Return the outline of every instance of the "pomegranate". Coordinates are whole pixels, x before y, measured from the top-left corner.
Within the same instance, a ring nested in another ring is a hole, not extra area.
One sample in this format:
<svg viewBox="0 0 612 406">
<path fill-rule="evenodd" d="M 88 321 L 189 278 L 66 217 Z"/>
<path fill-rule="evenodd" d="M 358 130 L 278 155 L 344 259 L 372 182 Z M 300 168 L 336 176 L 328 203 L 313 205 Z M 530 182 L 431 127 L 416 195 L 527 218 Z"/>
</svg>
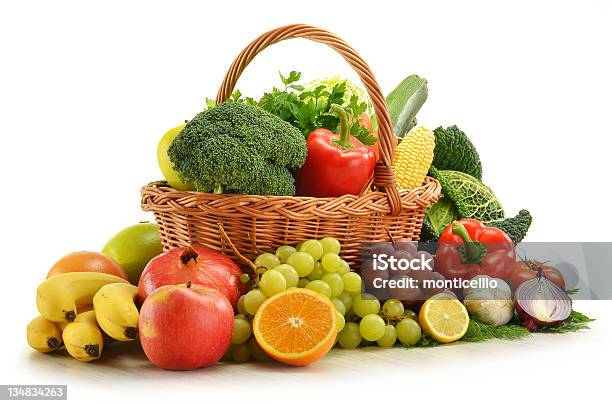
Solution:
<svg viewBox="0 0 612 406">
<path fill-rule="evenodd" d="M 234 308 L 244 286 L 240 281 L 241 271 L 237 264 L 228 257 L 219 252 L 200 246 L 191 246 L 184 248 L 174 248 L 169 251 L 154 258 L 147 264 L 141 276 L 138 286 L 138 292 L 140 303 L 144 303 L 147 297 L 157 288 L 167 285 L 176 285 L 191 282 L 198 285 L 219 290 L 229 301 Z"/>
</svg>

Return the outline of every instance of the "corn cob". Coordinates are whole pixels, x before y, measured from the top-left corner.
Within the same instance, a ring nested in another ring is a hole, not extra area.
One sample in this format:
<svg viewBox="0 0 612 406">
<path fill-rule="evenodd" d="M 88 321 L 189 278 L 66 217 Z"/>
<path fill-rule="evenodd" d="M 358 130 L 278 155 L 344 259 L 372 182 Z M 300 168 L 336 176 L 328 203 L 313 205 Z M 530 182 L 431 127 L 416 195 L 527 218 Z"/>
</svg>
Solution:
<svg viewBox="0 0 612 406">
<path fill-rule="evenodd" d="M 419 127 L 412 130 L 406 135 L 395 149 L 394 170 L 398 188 L 411 190 L 422 185 L 433 160 L 433 155 L 435 144 L 435 137 L 432 131 L 424 127 Z"/>
</svg>

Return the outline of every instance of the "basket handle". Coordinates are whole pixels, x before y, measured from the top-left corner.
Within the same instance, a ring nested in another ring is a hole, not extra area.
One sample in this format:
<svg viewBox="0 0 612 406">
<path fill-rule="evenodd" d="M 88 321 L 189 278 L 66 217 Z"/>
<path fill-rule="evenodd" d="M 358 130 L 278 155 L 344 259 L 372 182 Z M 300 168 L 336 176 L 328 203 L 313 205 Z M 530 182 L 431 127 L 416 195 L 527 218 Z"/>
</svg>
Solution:
<svg viewBox="0 0 612 406">
<path fill-rule="evenodd" d="M 266 32 L 254 40 L 236 57 L 225 76 L 217 95 L 216 100 L 217 104 L 228 101 L 241 74 L 255 56 L 269 46 L 284 40 L 294 38 L 305 38 L 328 45 L 343 57 L 359 76 L 373 104 L 379 127 L 380 149 L 382 162 L 377 163 L 372 184 L 384 190 L 388 198 L 392 215 L 398 215 L 401 210 L 401 200 L 396 185 L 395 177 L 392 167 L 394 152 L 394 145 L 391 140 L 393 136 L 393 126 L 389 115 L 387 103 L 374 75 L 367 64 L 351 46 L 334 34 L 323 29 L 304 24 L 295 24 L 285 26 Z"/>
</svg>

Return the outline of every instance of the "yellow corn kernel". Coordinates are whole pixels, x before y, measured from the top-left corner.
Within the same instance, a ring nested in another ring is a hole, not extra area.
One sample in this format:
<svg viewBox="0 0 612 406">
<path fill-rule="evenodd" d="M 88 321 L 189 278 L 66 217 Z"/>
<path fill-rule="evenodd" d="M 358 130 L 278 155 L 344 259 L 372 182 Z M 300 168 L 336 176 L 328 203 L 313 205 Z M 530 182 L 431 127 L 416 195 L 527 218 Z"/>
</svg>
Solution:
<svg viewBox="0 0 612 406">
<path fill-rule="evenodd" d="M 411 190 L 422 185 L 432 163 L 435 145 L 435 137 L 432 131 L 424 127 L 418 127 L 410 131 L 401 141 L 395 150 L 394 169 L 398 188 Z"/>
</svg>

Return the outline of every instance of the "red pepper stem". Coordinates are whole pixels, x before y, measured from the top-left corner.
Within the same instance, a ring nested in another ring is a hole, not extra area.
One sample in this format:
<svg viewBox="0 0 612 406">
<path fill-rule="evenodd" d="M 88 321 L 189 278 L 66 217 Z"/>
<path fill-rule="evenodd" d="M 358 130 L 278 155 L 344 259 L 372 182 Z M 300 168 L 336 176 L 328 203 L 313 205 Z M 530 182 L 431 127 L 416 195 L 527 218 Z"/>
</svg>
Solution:
<svg viewBox="0 0 612 406">
<path fill-rule="evenodd" d="M 457 221 L 453 221 L 452 226 L 452 233 L 460 237 L 464 242 L 465 254 L 469 260 L 474 260 L 480 256 L 481 256 L 482 252 L 481 248 L 476 244 L 470 236 L 464 225 Z"/>
<path fill-rule="evenodd" d="M 354 148 L 353 144 L 351 142 L 350 128 L 349 123 L 348 116 L 344 109 L 340 105 L 336 104 L 331 104 L 331 110 L 338 115 L 339 120 L 340 124 L 340 136 L 334 142 L 344 150 L 348 150 Z"/>
</svg>

